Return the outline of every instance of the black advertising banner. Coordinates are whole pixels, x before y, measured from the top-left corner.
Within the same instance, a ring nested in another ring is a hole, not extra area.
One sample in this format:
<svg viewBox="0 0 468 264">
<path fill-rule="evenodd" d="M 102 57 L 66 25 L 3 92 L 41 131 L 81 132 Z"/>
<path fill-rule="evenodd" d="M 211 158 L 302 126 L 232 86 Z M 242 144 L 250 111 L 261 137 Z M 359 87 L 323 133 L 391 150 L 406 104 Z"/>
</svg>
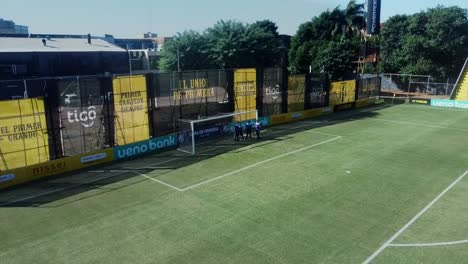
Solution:
<svg viewBox="0 0 468 264">
<path fill-rule="evenodd" d="M 264 70 L 263 85 L 263 116 L 277 115 L 282 113 L 283 93 L 284 95 L 283 74 L 282 69 L 278 68 L 267 68 Z"/>
<path fill-rule="evenodd" d="M 380 33 L 380 22 L 381 4 L 381 0 L 368 0 L 368 5 L 367 14 L 368 12 L 367 19 L 367 33 L 370 35 L 375 35 Z"/>
<path fill-rule="evenodd" d="M 408 101 L 412 104 L 429 105 L 430 107 L 431 103 L 431 99 L 422 99 L 412 98 Z"/>
<path fill-rule="evenodd" d="M 62 80 L 57 83 L 59 95 L 60 124 L 62 129 L 60 135 L 62 140 L 63 152 L 64 156 L 71 156 L 104 148 L 105 138 L 105 127 L 103 117 L 103 109 L 104 99 L 101 93 L 100 83 L 98 79 L 83 79 L 75 80 Z"/>
<path fill-rule="evenodd" d="M 211 70 L 209 71 L 200 71 L 165 73 L 157 74 L 152 85 L 150 85 L 154 95 L 151 99 L 153 107 L 152 110 L 152 122 L 157 136 L 175 132 L 175 125 L 178 119 L 197 119 L 195 118 L 219 115 L 220 113 L 231 112 L 229 105 L 227 89 L 227 80 L 226 71 L 218 70 Z"/>
</svg>

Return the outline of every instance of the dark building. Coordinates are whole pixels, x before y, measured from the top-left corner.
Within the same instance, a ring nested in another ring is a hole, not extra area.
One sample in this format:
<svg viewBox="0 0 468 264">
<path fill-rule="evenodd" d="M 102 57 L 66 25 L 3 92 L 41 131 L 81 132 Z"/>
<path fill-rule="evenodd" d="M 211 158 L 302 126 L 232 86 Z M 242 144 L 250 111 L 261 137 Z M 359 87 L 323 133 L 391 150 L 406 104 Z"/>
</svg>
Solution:
<svg viewBox="0 0 468 264">
<path fill-rule="evenodd" d="M 4 37 L 0 37 L 0 80 L 45 77 L 66 76 L 112 74 L 129 73 L 129 59 L 127 51 L 101 39 L 73 38 L 52 38 L 54 37 L 43 38 Z"/>
<path fill-rule="evenodd" d="M 152 39 L 117 39 L 117 37 L 114 41 L 115 45 L 116 45 L 124 49 L 133 50 L 149 50 L 147 49 L 153 50 L 157 49 L 157 43 Z"/>
<path fill-rule="evenodd" d="M 13 21 L 5 20 L 0 18 L 0 34 L 28 34 L 28 28 L 27 26 L 19 25 L 15 24 Z"/>
</svg>

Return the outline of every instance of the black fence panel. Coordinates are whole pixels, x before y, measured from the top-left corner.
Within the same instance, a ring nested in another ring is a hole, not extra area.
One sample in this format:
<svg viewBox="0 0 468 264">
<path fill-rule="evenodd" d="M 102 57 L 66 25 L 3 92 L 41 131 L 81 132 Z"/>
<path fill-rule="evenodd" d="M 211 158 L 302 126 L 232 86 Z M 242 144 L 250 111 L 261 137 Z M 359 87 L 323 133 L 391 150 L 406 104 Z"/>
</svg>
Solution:
<svg viewBox="0 0 468 264">
<path fill-rule="evenodd" d="M 374 77 L 370 78 L 358 79 L 357 90 L 357 98 L 355 99 L 365 99 L 367 98 L 379 96 L 381 88 L 381 78 L 379 77 Z"/>
<path fill-rule="evenodd" d="M 195 119 L 203 117 L 214 116 L 233 111 L 228 94 L 228 80 L 226 71 L 220 70 L 214 70 L 212 71 L 204 71 L 180 72 L 155 74 L 153 83 L 149 88 L 153 90 L 149 93 L 155 96 L 151 100 L 153 136 L 156 136 L 169 134 L 177 131 L 178 119 Z"/>
<path fill-rule="evenodd" d="M 109 134 L 105 111 L 107 110 L 106 92 L 101 88 L 101 81 L 97 78 L 78 78 L 74 79 L 57 80 L 58 100 L 58 110 L 60 117 L 60 139 L 62 143 L 63 156 L 71 156 L 105 148 L 107 145 L 106 134 Z"/>
<path fill-rule="evenodd" d="M 285 108 L 283 104 L 287 104 L 286 99 L 286 85 L 284 78 L 284 74 L 283 69 L 279 68 L 265 68 L 263 71 L 263 84 L 262 90 L 263 94 L 262 107 L 262 111 L 261 115 L 264 116 L 275 115 L 280 114 L 285 112 Z"/>
<path fill-rule="evenodd" d="M 329 102 L 329 89 L 330 83 L 328 79 L 325 74 L 315 75 L 310 74 L 307 76 L 306 91 L 306 96 L 305 100 L 306 104 L 305 108 L 307 109 L 318 108 L 328 106 Z"/>
</svg>

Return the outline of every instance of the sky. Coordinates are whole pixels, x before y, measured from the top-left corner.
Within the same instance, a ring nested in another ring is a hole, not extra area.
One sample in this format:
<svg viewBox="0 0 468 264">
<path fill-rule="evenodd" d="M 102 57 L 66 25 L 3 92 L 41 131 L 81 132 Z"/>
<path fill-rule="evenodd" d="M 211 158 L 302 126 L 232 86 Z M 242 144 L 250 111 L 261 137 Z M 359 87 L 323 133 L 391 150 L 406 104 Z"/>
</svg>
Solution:
<svg viewBox="0 0 468 264">
<path fill-rule="evenodd" d="M 2 0 L 0 7 L 0 18 L 12 20 L 17 24 L 29 26 L 30 33 L 64 34 L 89 34 L 100 36 L 110 34 L 122 38 L 131 38 L 145 32 L 151 32 L 156 33 L 160 36 L 172 36 L 178 32 L 189 30 L 202 31 L 212 26 L 219 20 L 225 20 L 234 19 L 241 22 L 250 23 L 260 20 L 269 19 L 277 24 L 280 34 L 295 35 L 299 25 L 310 20 L 315 16 L 328 9 L 332 9 L 338 6 L 345 8 L 349 0 L 183 0 L 48 0 Z M 468 9 L 468 0 L 382 0 L 382 21 L 396 14 L 412 14 L 438 5 L 451 6 L 455 5 Z M 366 0 L 357 0 L 356 3 L 362 3 Z"/>
</svg>

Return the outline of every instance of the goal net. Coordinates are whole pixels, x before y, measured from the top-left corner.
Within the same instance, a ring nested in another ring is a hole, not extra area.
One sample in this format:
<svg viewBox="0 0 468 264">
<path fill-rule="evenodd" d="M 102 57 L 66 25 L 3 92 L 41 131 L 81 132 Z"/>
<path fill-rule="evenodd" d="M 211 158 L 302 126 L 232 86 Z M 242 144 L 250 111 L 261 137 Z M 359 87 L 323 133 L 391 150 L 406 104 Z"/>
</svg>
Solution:
<svg viewBox="0 0 468 264">
<path fill-rule="evenodd" d="M 255 123 L 258 118 L 258 110 L 251 110 L 253 111 L 237 112 L 193 120 L 183 119 L 179 119 L 179 149 L 180 151 L 194 155 L 197 151 L 197 146 L 214 139 L 226 137 L 233 137 L 234 133 L 234 124 L 238 122 L 244 124 L 248 121 Z"/>
</svg>

